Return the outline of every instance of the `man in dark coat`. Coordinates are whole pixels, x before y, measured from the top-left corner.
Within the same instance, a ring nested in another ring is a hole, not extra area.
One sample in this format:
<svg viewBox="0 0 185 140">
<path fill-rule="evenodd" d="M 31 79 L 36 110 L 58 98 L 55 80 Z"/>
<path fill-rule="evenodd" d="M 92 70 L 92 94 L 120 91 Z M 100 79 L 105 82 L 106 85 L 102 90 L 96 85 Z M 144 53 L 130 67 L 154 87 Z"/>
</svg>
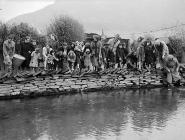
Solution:
<svg viewBox="0 0 185 140">
<path fill-rule="evenodd" d="M 122 68 L 126 62 L 125 48 L 126 47 L 123 47 L 127 45 L 124 43 L 120 43 L 117 48 L 116 51 L 116 62 L 118 65 L 118 66 Z"/>
<path fill-rule="evenodd" d="M 33 45 L 30 41 L 30 37 L 28 36 L 27 36 L 24 42 L 21 47 L 21 55 L 27 59 L 23 62 L 22 67 L 22 69 L 27 69 L 28 71 L 29 67 L 29 64 L 31 60 L 31 54 L 34 50 L 34 46 Z"/>
<path fill-rule="evenodd" d="M 21 40 L 18 40 L 15 45 L 15 53 L 21 55 L 21 47 L 22 43 L 21 45 Z"/>
<path fill-rule="evenodd" d="M 145 57 L 145 61 L 144 64 L 145 62 L 145 66 L 150 72 L 151 68 L 154 68 L 155 66 L 156 58 L 154 45 L 153 45 L 151 40 L 147 39 L 146 38 L 146 42 L 145 40 L 142 45 L 144 46 Z"/>
</svg>

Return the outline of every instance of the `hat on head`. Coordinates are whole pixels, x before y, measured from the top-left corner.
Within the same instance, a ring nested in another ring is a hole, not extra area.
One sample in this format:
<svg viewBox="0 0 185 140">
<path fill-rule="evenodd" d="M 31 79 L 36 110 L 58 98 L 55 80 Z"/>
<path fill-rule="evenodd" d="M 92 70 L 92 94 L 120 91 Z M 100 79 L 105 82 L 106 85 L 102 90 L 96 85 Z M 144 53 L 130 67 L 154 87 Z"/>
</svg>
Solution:
<svg viewBox="0 0 185 140">
<path fill-rule="evenodd" d="M 85 45 L 86 47 L 90 47 L 90 43 L 88 42 L 86 42 Z"/>
<path fill-rule="evenodd" d="M 63 46 L 67 46 L 67 43 L 65 42 L 64 41 Z"/>
<path fill-rule="evenodd" d="M 36 48 L 35 50 L 36 52 L 40 51 L 40 48 Z"/>
<path fill-rule="evenodd" d="M 121 35 L 117 34 L 116 33 L 115 38 L 119 38 L 120 36 Z"/>
<path fill-rule="evenodd" d="M 69 51 L 68 56 L 68 61 L 73 62 L 73 64 L 76 60 L 76 55 L 73 51 Z"/>
<path fill-rule="evenodd" d="M 144 38 L 146 40 L 144 41 L 149 41 L 153 42 L 154 40 L 154 36 L 150 34 L 146 34 Z"/>
<path fill-rule="evenodd" d="M 95 40 L 99 40 L 100 38 L 100 36 L 98 35 L 93 35 L 93 39 Z"/>
<path fill-rule="evenodd" d="M 90 49 L 88 48 L 84 51 L 86 52 L 90 52 Z"/>
<path fill-rule="evenodd" d="M 82 46 L 79 44 L 76 45 L 74 50 L 81 52 L 82 52 Z"/>
</svg>

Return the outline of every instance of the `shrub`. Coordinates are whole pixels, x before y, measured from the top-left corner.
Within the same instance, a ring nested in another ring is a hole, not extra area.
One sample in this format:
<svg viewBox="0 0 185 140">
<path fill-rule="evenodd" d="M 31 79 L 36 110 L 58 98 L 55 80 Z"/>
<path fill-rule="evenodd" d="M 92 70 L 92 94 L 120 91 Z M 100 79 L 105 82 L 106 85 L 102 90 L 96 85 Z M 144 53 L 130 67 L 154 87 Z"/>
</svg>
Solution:
<svg viewBox="0 0 185 140">
<path fill-rule="evenodd" d="M 180 28 L 174 31 L 176 32 L 171 36 L 169 38 L 169 43 L 170 47 L 173 51 L 174 52 L 173 56 L 174 54 L 178 59 L 181 63 L 181 61 L 183 56 L 181 55 L 184 55 L 183 51 L 184 53 L 185 43 L 185 30 L 182 28 Z"/>
</svg>

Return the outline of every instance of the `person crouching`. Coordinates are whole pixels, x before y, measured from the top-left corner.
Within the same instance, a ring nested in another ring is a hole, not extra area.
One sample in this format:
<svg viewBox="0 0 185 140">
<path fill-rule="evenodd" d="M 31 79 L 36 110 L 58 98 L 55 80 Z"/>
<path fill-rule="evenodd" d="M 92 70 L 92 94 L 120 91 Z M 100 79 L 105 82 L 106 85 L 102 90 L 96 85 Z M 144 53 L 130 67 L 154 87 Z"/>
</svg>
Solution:
<svg viewBox="0 0 185 140">
<path fill-rule="evenodd" d="M 176 86 L 180 85 L 180 80 L 181 78 L 179 72 L 179 66 L 180 66 L 178 61 L 177 58 L 172 55 L 166 55 L 164 58 L 164 72 L 163 70 L 165 77 L 166 75 L 166 80 L 163 76 L 163 80 L 164 84 L 171 85 L 174 83 L 174 85 L 178 85 Z"/>
</svg>

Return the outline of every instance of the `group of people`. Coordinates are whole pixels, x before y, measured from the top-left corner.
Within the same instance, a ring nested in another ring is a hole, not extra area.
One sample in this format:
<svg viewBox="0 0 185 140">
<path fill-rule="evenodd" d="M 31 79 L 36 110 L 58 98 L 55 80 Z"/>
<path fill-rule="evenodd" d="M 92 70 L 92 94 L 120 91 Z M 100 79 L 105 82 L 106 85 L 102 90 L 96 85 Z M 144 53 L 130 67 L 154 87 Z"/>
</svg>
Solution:
<svg viewBox="0 0 185 140">
<path fill-rule="evenodd" d="M 149 37 L 146 38 L 140 37 L 136 41 L 131 44 L 121 41 L 120 36 L 116 35 L 115 37 L 111 38 L 107 41 L 98 35 L 94 35 L 92 39 L 81 42 L 76 41 L 69 44 L 64 42 L 55 49 L 47 43 L 43 48 L 38 48 L 36 41 L 27 36 L 24 41 L 20 46 L 16 45 L 14 41 L 12 36 L 10 35 L 3 45 L 3 52 L 5 68 L 7 72 L 12 70 L 12 60 L 15 53 L 17 53 L 25 57 L 25 61 L 23 63 L 20 67 L 24 70 L 31 70 L 36 73 L 40 69 L 49 70 L 53 70 L 62 71 L 62 73 L 71 73 L 76 70 L 80 70 L 85 69 L 85 71 L 99 71 L 111 68 L 136 69 L 142 72 L 142 71 L 146 70 L 150 72 L 153 69 L 159 69 L 163 72 L 165 76 L 164 80 L 168 84 L 176 83 L 180 81 L 179 68 L 180 66 L 178 60 L 173 55 L 169 54 L 169 49 L 165 42 L 158 39 L 157 38 L 154 40 Z M 17 49 L 16 46 L 20 48 L 21 49 Z"/>
</svg>

